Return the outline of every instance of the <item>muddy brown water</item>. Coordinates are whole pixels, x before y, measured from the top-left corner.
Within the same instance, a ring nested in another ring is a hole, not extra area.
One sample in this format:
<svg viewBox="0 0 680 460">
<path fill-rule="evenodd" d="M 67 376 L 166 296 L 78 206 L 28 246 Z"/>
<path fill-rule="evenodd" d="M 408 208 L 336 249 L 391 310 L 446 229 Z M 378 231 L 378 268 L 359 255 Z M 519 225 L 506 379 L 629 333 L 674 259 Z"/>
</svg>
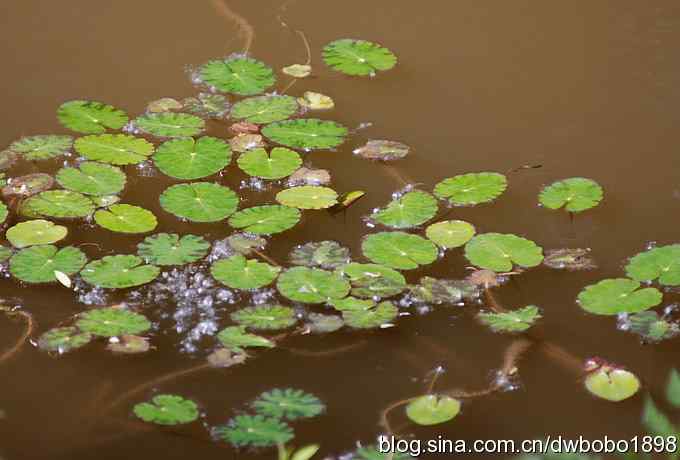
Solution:
<svg viewBox="0 0 680 460">
<path fill-rule="evenodd" d="M 614 319 L 584 314 L 575 303 L 576 294 L 587 284 L 622 275 L 623 262 L 653 240 L 663 244 L 678 242 L 680 123 L 680 5 L 672 1 L 643 2 L 603 0 L 595 2 L 490 1 L 402 2 L 348 0 L 340 2 L 229 1 L 229 5 L 256 30 L 251 53 L 276 68 L 306 59 L 300 38 L 276 19 L 281 13 L 290 27 L 303 30 L 312 44 L 314 77 L 297 83 L 291 95 L 314 89 L 333 96 L 337 108 L 325 116 L 353 128 L 367 121 L 373 126 L 351 136 L 336 152 L 311 152 L 306 159 L 316 167 L 331 169 L 336 190 L 365 189 L 367 196 L 343 215 L 307 211 L 300 226 L 272 238 L 267 253 L 281 261 L 295 244 L 331 238 L 349 247 L 360 260 L 360 237 L 370 231 L 360 219 L 403 186 L 380 165 L 354 158 L 350 151 L 370 138 L 401 140 L 413 147 L 412 155 L 394 165 L 399 174 L 430 188 L 442 178 L 470 171 L 506 171 L 525 164 L 543 164 L 542 168 L 511 173 L 509 190 L 494 204 L 455 210 L 451 215 L 472 222 L 481 231 L 516 232 L 547 248 L 591 247 L 600 269 L 570 274 L 537 267 L 496 291 L 499 302 L 511 308 L 533 303 L 543 308 L 542 334 L 580 359 L 596 355 L 629 367 L 645 382 L 642 394 L 615 405 L 592 398 L 583 389 L 577 376 L 533 347 L 519 364 L 521 388 L 467 402 L 455 421 L 428 429 L 407 428 L 419 439 L 524 439 L 550 435 L 625 438 L 644 433 L 639 422 L 644 392 L 660 398 L 669 369 L 680 366 L 678 339 L 643 347 L 636 336 L 617 331 Z M 345 331 L 326 336 L 299 337 L 236 368 L 204 370 L 142 392 L 104 417 L 100 410 L 130 388 L 157 377 L 201 363 L 212 343 L 207 339 L 196 354 L 180 353 L 176 334 L 162 329 L 151 336 L 157 350 L 141 356 L 112 356 L 100 343 L 56 359 L 29 345 L 3 367 L 0 382 L 0 454 L 4 460 L 41 458 L 96 459 L 145 458 L 272 459 L 274 451 L 238 451 L 209 439 L 200 423 L 176 430 L 140 429 L 130 418 L 130 406 L 157 391 L 175 392 L 199 401 L 210 427 L 225 422 L 261 392 L 276 387 L 297 387 L 318 395 L 327 403 L 327 412 L 317 419 L 295 423 L 296 444 L 321 442 L 320 458 L 350 451 L 358 442 L 371 443 L 380 432 L 379 413 L 390 402 L 422 393 L 426 373 L 440 364 L 447 370 L 436 387 L 479 389 L 489 384 L 512 337 L 491 333 L 474 320 L 475 307 L 440 306 L 428 315 L 402 318 L 395 329 L 365 333 Z M 134 116 L 159 97 L 185 97 L 196 93 L 183 69 L 241 49 L 243 42 L 233 22 L 218 14 L 212 1 L 121 1 L 113 2 L 6 0 L 0 20 L 3 98 L 1 146 L 23 135 L 67 132 L 55 120 L 55 110 L 63 101 L 76 98 L 100 100 L 118 106 Z M 319 60 L 322 45 L 341 37 L 365 38 L 385 44 L 400 57 L 397 68 L 374 79 L 349 78 L 329 70 Z M 28 288 L 6 278 L 0 281 L 0 297 L 33 313 L 40 333 L 86 308 L 70 291 L 55 285 Z M 566 214 L 538 208 L 535 199 L 542 184 L 577 175 L 589 176 L 602 184 L 607 194 L 603 205 L 570 221 Z M 158 231 L 200 233 L 212 241 L 232 232 L 226 224 L 187 225 L 161 210 L 156 196 L 173 181 L 160 175 L 139 178 L 129 166 L 130 178 L 122 200 L 149 208 L 159 217 Z M 143 236 L 123 236 L 72 223 L 66 243 L 97 242 L 103 247 L 84 246 L 90 258 L 133 251 Z M 407 273 L 413 282 L 423 275 L 460 278 L 467 263 L 458 249 L 433 265 Z M 285 347 L 322 350 L 363 341 L 367 345 L 337 356 L 323 358 L 296 356 Z M 12 346 L 22 326 L 3 317 L 0 321 L 0 349 Z M 243 178 L 232 163 L 221 182 L 235 189 Z M 263 194 L 248 192 L 241 206 L 272 199 L 274 190 Z M 170 305 L 144 305 L 154 313 L 173 311 Z M 212 123 L 210 132 L 226 138 L 225 127 Z M 238 306 L 217 307 L 221 319 Z M 36 171 L 38 166 L 24 165 L 16 171 Z M 56 172 L 58 162 L 39 166 Z"/>
</svg>

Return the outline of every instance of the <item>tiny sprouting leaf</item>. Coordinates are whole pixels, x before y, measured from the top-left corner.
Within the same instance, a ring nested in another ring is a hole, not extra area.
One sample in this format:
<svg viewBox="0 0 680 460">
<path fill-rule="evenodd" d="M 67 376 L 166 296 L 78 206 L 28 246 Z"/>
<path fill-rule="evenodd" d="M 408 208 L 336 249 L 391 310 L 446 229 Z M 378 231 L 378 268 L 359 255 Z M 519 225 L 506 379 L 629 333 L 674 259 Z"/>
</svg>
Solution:
<svg viewBox="0 0 680 460">
<path fill-rule="evenodd" d="M 87 161 L 82 163 L 77 167 L 66 167 L 59 170 L 56 176 L 57 182 L 66 189 L 88 195 L 94 195 L 98 196 L 109 195 L 114 195 L 123 190 L 126 182 L 126 176 L 120 168 L 100 163 Z"/>
<path fill-rule="evenodd" d="M 656 405 L 649 395 L 645 399 L 642 417 L 642 423 L 650 433 L 657 436 L 661 436 L 665 438 L 670 437 L 676 437 L 678 431 L 666 414 L 663 413 Z"/>
<path fill-rule="evenodd" d="M 50 190 L 41 192 L 27 199 L 22 206 L 22 212 L 32 216 L 41 216 L 59 218 L 73 218 L 89 216 L 95 209 L 92 201 L 86 196 L 80 193 L 68 190 Z"/>
<path fill-rule="evenodd" d="M 345 325 L 343 320 L 340 316 L 315 313 L 309 313 L 306 318 L 305 328 L 309 333 L 318 334 L 324 334 L 333 332 L 340 329 Z"/>
<path fill-rule="evenodd" d="M 658 279 L 659 284 L 666 286 L 676 286 L 680 285 L 680 244 L 672 244 L 674 245 L 661 246 L 650 249 L 631 258 L 625 268 L 627 275 L 633 279 L 643 282 L 653 281 Z"/>
<path fill-rule="evenodd" d="M 405 157 L 409 154 L 410 148 L 409 146 L 401 142 L 385 140 L 369 140 L 365 145 L 354 150 L 353 153 L 363 158 L 372 160 L 389 161 L 400 159 Z"/>
<path fill-rule="evenodd" d="M 297 265 L 311 267 L 317 267 L 325 269 L 334 269 L 350 262 L 350 253 L 349 249 L 342 246 L 338 243 L 334 241 L 322 241 L 320 242 L 312 242 L 297 246 L 292 250 L 289 259 L 293 265 Z"/>
<path fill-rule="evenodd" d="M 415 269 L 422 265 L 426 265 L 435 261 L 438 255 L 438 251 L 435 245 L 430 241 L 419 236 L 401 232 L 381 232 L 366 236 L 362 243 L 362 250 L 365 256 L 373 262 L 379 264 L 398 269 Z"/>
<path fill-rule="evenodd" d="M 479 313 L 478 316 L 481 322 L 488 326 L 495 332 L 522 332 L 528 330 L 541 316 L 538 307 L 530 305 L 517 310 L 500 313 Z"/>
<path fill-rule="evenodd" d="M 225 259 L 221 259 L 217 261 L 211 266 L 210 270 L 213 277 L 225 285 L 234 289 L 256 289 L 271 284 L 276 278 L 281 269 L 263 262 L 251 259 L 250 260 L 239 254 Z"/>
<path fill-rule="evenodd" d="M 185 110 L 195 115 L 206 118 L 223 119 L 227 117 L 230 110 L 230 105 L 228 100 L 225 96 L 218 94 L 205 93 L 201 92 L 197 97 L 184 98 L 183 103 Z"/>
<path fill-rule="evenodd" d="M 325 406 L 318 397 L 298 389 L 287 388 L 283 389 L 276 388 L 262 394 L 251 404 L 256 413 L 264 416 L 276 418 L 284 420 L 295 420 L 303 418 L 311 418 L 319 415 L 325 410 Z"/>
<path fill-rule="evenodd" d="M 314 119 L 297 119 L 275 122 L 270 124 L 261 129 L 262 134 L 270 140 L 274 142 L 288 147 L 308 150 L 319 149 L 330 149 L 338 146 L 343 143 L 348 133 L 347 128 L 333 121 Z"/>
<path fill-rule="evenodd" d="M 145 284 L 155 279 L 158 275 L 160 271 L 158 267 L 151 265 L 144 265 L 142 258 L 132 255 L 116 255 L 112 256 L 106 256 L 101 259 L 91 262 L 83 268 L 81 275 L 84 281 L 95 286 L 106 288 L 119 289 L 137 286 Z"/>
<path fill-rule="evenodd" d="M 157 113 L 170 112 L 176 110 L 180 110 L 183 108 L 183 104 L 177 100 L 172 98 L 165 97 L 151 102 L 147 104 L 146 111 L 150 113 Z"/>
<path fill-rule="evenodd" d="M 539 203 L 549 209 L 558 209 L 563 207 L 570 212 L 579 212 L 587 210 L 597 206 L 603 197 L 603 189 L 597 182 L 586 178 L 577 177 L 562 180 L 554 183 L 546 187 L 539 193 Z"/>
<path fill-rule="evenodd" d="M 2 192 L 3 196 L 8 197 L 18 196 L 27 197 L 41 192 L 47 190 L 53 186 L 54 180 L 52 176 L 44 173 L 35 173 L 9 179 L 7 184 L 3 187 Z"/>
<path fill-rule="evenodd" d="M 295 312 L 292 308 L 280 305 L 257 305 L 259 306 L 246 307 L 232 313 L 230 316 L 233 321 L 247 328 L 259 330 L 276 330 L 288 328 L 297 322 L 297 318 Z"/>
<path fill-rule="evenodd" d="M 199 416 L 198 407 L 195 402 L 185 399 L 181 396 L 168 394 L 160 394 L 153 397 L 151 402 L 145 402 L 136 404 L 133 409 L 135 415 L 146 422 L 154 423 L 160 425 L 175 425 L 189 423 L 195 421 Z"/>
<path fill-rule="evenodd" d="M 288 186 L 309 185 L 328 185 L 331 181 L 331 176 L 327 169 L 311 169 L 306 167 L 302 167 L 293 173 L 288 179 Z"/>
<path fill-rule="evenodd" d="M 632 373 L 626 370 L 605 365 L 603 365 L 587 375 L 584 383 L 587 390 L 594 395 L 603 399 L 614 402 L 618 402 L 629 398 L 635 394 L 640 388 L 640 383 L 637 377 Z"/>
<path fill-rule="evenodd" d="M 49 159 L 64 155 L 69 154 L 73 145 L 73 137 L 65 135 L 36 135 L 34 136 L 24 137 L 14 142 L 8 147 L 8 151 L 21 155 L 25 159 L 31 161 Z"/>
<path fill-rule="evenodd" d="M 458 206 L 470 206 L 493 201 L 501 195 L 507 187 L 507 180 L 505 176 L 501 174 L 493 172 L 481 172 L 479 173 L 471 173 L 460 175 L 445 179 L 437 184 L 434 189 L 434 194 L 441 199 L 447 199 L 450 204 Z"/>
<path fill-rule="evenodd" d="M 217 336 L 218 340 L 222 343 L 223 346 L 237 353 L 242 353 L 244 348 L 250 347 L 269 348 L 275 347 L 274 343 L 268 339 L 254 334 L 248 333 L 246 330 L 246 326 L 230 326 L 220 331 Z"/>
<path fill-rule="evenodd" d="M 151 324 L 147 318 L 141 314 L 133 312 L 124 308 L 114 307 L 107 307 L 105 308 L 92 309 L 78 315 L 78 318 L 75 324 L 80 330 L 99 336 L 108 337 L 113 337 L 125 334 L 138 334 L 146 331 L 151 328 Z"/>
<path fill-rule="evenodd" d="M 230 420 L 226 425 L 217 427 L 214 431 L 215 436 L 224 441 L 228 442 L 236 447 L 266 447 L 278 445 L 283 445 L 295 437 L 292 428 L 286 423 L 276 418 L 268 418 L 261 415 L 238 415 Z"/>
<path fill-rule="evenodd" d="M 239 153 L 246 152 L 253 149 L 264 148 L 265 144 L 263 138 L 260 134 L 246 133 L 240 133 L 229 140 L 232 151 Z"/>
<path fill-rule="evenodd" d="M 348 278 L 352 287 L 351 293 L 355 296 L 365 298 L 372 298 L 376 297 L 383 298 L 394 296 L 406 289 L 406 281 L 403 275 L 397 271 L 387 266 L 375 264 L 369 264 L 352 263 L 339 267 L 336 272 Z"/>
<path fill-rule="evenodd" d="M 341 39 L 332 42 L 326 45 L 323 50 L 323 60 L 330 67 L 345 74 L 355 76 L 374 76 L 377 71 L 384 71 L 393 68 L 397 62 L 396 56 L 388 49 L 370 41 L 349 39 Z"/>
<path fill-rule="evenodd" d="M 211 244 L 202 237 L 189 234 L 181 237 L 176 234 L 160 233 L 154 235 L 148 236 L 145 240 L 138 244 L 138 255 L 142 257 L 148 263 L 159 266 L 178 265 L 182 265 L 198 261 L 207 255 Z"/>
<path fill-rule="evenodd" d="M 98 225 L 104 228 L 115 232 L 126 233 L 144 233 L 149 232 L 155 229 L 157 225 L 157 220 L 154 214 L 143 208 L 136 206 L 125 204 L 115 204 L 106 209 L 102 209 L 95 212 L 94 218 Z"/>
<path fill-rule="evenodd" d="M 590 255 L 590 249 L 586 248 L 567 248 L 563 249 L 555 249 L 545 251 L 545 257 L 542 264 L 554 269 L 565 269 L 569 271 L 586 270 L 590 270 L 596 268 L 595 262 Z"/>
<path fill-rule="evenodd" d="M 331 97 L 321 93 L 309 91 L 305 91 L 302 97 L 299 97 L 297 100 L 298 104 L 303 107 L 310 110 L 329 110 L 334 108 L 334 102 Z"/>
<path fill-rule="evenodd" d="M 203 178 L 214 174 L 220 171 L 231 162 L 231 149 L 228 143 L 218 138 L 205 136 L 198 139 L 186 138 L 173 139 L 162 144 L 158 147 L 153 157 L 154 164 L 160 171 L 169 176 L 177 179 L 188 180 Z"/>
<path fill-rule="evenodd" d="M 660 304 L 662 300 L 662 293 L 655 288 L 646 288 L 640 289 L 640 283 L 629 279 L 620 278 L 616 279 L 606 279 L 586 287 L 578 294 L 578 304 L 585 310 L 591 313 L 602 315 L 616 315 L 620 313 L 634 313 L 646 310 Z"/>
<path fill-rule="evenodd" d="M 438 207 L 436 199 L 428 193 L 416 190 L 407 193 L 395 199 L 391 202 L 383 209 L 379 210 L 371 215 L 371 219 L 386 226 L 397 229 L 410 228 L 417 226 L 426 222 L 434 217 L 438 211 Z"/>
<path fill-rule="evenodd" d="M 639 335 L 644 341 L 653 343 L 672 338 L 680 334 L 680 326 L 675 322 L 670 322 L 656 312 L 648 310 L 630 315 L 624 322 L 628 327 L 626 328 L 631 332 Z"/>
<path fill-rule="evenodd" d="M 444 249 L 449 249 L 462 246 L 468 242 L 475 234 L 476 230 L 474 226 L 467 222 L 459 220 L 449 220 L 439 222 L 429 225 L 426 229 L 426 237 Z"/>
<path fill-rule="evenodd" d="M 280 203 L 286 206 L 302 209 L 326 209 L 336 204 L 338 195 L 335 191 L 327 187 L 315 186 L 300 186 L 281 190 L 276 196 L 276 200 Z"/>
<path fill-rule="evenodd" d="M 290 96 L 280 95 L 266 95 L 244 99 L 233 105 L 231 112 L 231 118 L 238 120 L 244 120 L 250 123 L 263 124 L 285 120 L 297 113 L 299 107 L 295 98 Z"/>
<path fill-rule="evenodd" d="M 63 226 L 57 225 L 49 221 L 38 219 L 19 223 L 8 229 L 5 236 L 10 243 L 15 247 L 20 249 L 28 246 L 49 244 L 57 242 L 66 237 L 68 233 L 68 229 Z"/>
<path fill-rule="evenodd" d="M 107 129 L 111 129 L 115 130 L 120 129 L 128 122 L 128 117 L 125 112 L 110 105 L 104 104 L 100 102 L 92 101 L 75 100 L 64 103 L 60 106 L 57 112 L 57 117 L 62 125 L 76 132 L 87 134 L 95 134 L 104 133 Z"/>
<path fill-rule="evenodd" d="M 410 402 L 406 407 L 406 414 L 410 420 L 419 425 L 427 426 L 436 425 L 450 421 L 457 416 L 461 408 L 461 402 L 454 398 L 448 396 L 432 395 L 424 395 Z"/>
<path fill-rule="evenodd" d="M 300 220 L 301 214 L 298 209 L 279 205 L 263 205 L 244 209 L 233 214 L 229 219 L 229 225 L 235 228 L 258 235 L 268 235 L 282 232 L 295 226 Z"/>
<path fill-rule="evenodd" d="M 48 330 L 40 336 L 37 342 L 40 349 L 50 352 L 55 352 L 60 354 L 68 352 L 81 347 L 89 343 L 92 339 L 92 335 L 87 332 L 81 332 L 78 328 L 70 326 L 71 327 L 59 327 Z"/>
<path fill-rule="evenodd" d="M 135 335 L 122 335 L 117 337 L 118 341 L 109 341 L 106 348 L 113 353 L 122 354 L 133 354 L 146 353 L 151 349 L 151 345 L 146 337 Z"/>
<path fill-rule="evenodd" d="M 239 168 L 251 176 L 266 179 L 280 179 L 290 175 L 298 169 L 302 164 L 302 160 L 297 152 L 291 150 L 283 147 L 276 147 L 268 154 L 264 148 L 258 148 L 247 151 L 240 156 L 237 161 Z"/>
<path fill-rule="evenodd" d="M 439 305 L 441 304 L 456 305 L 465 300 L 473 300 L 479 297 L 480 293 L 478 288 L 472 282 L 465 280 L 456 280 L 440 279 L 427 276 L 421 278 L 418 284 L 410 287 L 410 294 L 415 302 Z"/>
<path fill-rule="evenodd" d="M 295 78 L 304 78 L 308 77 L 311 73 L 312 69 L 310 65 L 302 64 L 293 64 L 282 68 L 282 72 L 287 75 L 291 76 Z"/>
<path fill-rule="evenodd" d="M 359 329 L 378 328 L 389 324 L 398 317 L 398 310 L 391 301 L 383 301 L 374 307 L 367 309 L 363 309 L 344 310 L 342 313 L 345 324 L 350 327 Z"/>
<path fill-rule="evenodd" d="M 76 140 L 74 145 L 77 152 L 89 160 L 118 165 L 136 164 L 146 160 L 148 156 L 153 153 L 154 147 L 151 143 L 144 139 L 125 134 L 101 134 L 82 137 Z"/>
<path fill-rule="evenodd" d="M 499 272 L 506 272 L 512 270 L 513 264 L 527 268 L 539 265 L 543 260 L 542 248 L 532 241 L 513 234 L 486 233 L 477 235 L 468 242 L 465 247 L 465 256 L 474 266 Z"/>
<path fill-rule="evenodd" d="M 669 376 L 668 382 L 666 388 L 666 397 L 669 403 L 676 409 L 680 408 L 680 374 L 677 369 L 672 369 Z"/>
<path fill-rule="evenodd" d="M 315 268 L 299 267 L 294 267 L 284 271 L 279 277 L 277 284 L 277 288 L 282 295 L 287 298 L 294 301 L 313 304 L 325 302 L 331 299 L 338 299 L 346 296 L 350 290 L 350 284 L 338 274 Z"/>
<path fill-rule="evenodd" d="M 66 275 L 71 275 L 80 271 L 87 261 L 85 254 L 79 249 L 72 246 L 65 247 L 60 249 L 52 245 L 41 245 L 25 248 L 16 253 L 10 260 L 10 271 L 13 276 L 27 283 L 45 283 L 58 281 L 55 272 L 59 272 Z"/>
<path fill-rule="evenodd" d="M 239 199 L 235 192 L 227 187 L 215 183 L 201 182 L 173 185 L 165 190 L 160 197 L 161 207 L 166 211 L 178 217 L 197 222 L 216 222 L 224 219 L 232 214 L 238 207 Z"/>
<path fill-rule="evenodd" d="M 254 59 L 236 56 L 221 60 L 213 60 L 201 66 L 198 72 L 201 79 L 205 84 L 213 87 L 222 92 L 232 93 L 243 96 L 249 96 L 259 94 L 263 92 L 274 84 L 276 80 L 272 69 L 263 63 Z"/>
</svg>

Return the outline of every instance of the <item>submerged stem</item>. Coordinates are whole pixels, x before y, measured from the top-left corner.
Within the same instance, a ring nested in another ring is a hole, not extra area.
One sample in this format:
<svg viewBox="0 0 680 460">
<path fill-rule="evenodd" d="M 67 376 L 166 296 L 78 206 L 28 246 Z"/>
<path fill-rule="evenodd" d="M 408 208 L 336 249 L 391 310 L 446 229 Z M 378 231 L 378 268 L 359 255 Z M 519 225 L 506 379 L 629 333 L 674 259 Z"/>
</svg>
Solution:
<svg viewBox="0 0 680 460">
<path fill-rule="evenodd" d="M 26 325 L 24 332 L 22 334 L 12 347 L 0 355 L 0 364 L 9 359 L 19 352 L 31 335 L 35 326 L 33 318 L 31 314 L 22 310 L 13 310 L 7 307 L 0 307 L 0 311 L 4 311 L 6 315 L 10 317 L 15 316 L 20 316 L 25 321 Z"/>
<path fill-rule="evenodd" d="M 243 17 L 232 10 L 227 4 L 225 0 L 210 0 L 217 13 L 229 21 L 235 23 L 237 27 L 239 35 L 243 37 L 244 41 L 243 53 L 248 54 L 255 37 L 255 31 L 252 25 Z"/>
<path fill-rule="evenodd" d="M 270 264 L 275 266 L 280 267 L 281 265 L 271 258 L 265 254 L 258 250 L 253 248 L 252 250 L 256 255 L 264 260 Z"/>
<path fill-rule="evenodd" d="M 294 348 L 285 347 L 285 349 L 294 354 L 305 357 L 324 358 L 322 357 L 334 356 L 338 355 L 355 350 L 362 347 L 367 344 L 367 340 L 361 340 L 361 341 L 351 344 L 327 350 L 316 351 L 312 351 Z"/>
</svg>

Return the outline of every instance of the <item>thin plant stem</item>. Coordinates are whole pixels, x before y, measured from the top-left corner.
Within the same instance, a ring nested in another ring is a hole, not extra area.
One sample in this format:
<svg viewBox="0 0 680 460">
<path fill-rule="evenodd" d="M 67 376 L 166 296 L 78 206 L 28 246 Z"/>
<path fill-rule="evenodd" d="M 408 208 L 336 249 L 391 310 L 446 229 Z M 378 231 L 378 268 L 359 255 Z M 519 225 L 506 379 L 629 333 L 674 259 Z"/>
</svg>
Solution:
<svg viewBox="0 0 680 460">
<path fill-rule="evenodd" d="M 20 351 L 32 334 L 35 327 L 35 323 L 31 314 L 22 310 L 13 310 L 7 307 L 0 307 L 0 311 L 4 311 L 6 315 L 10 317 L 15 316 L 21 317 L 25 322 L 25 328 L 22 334 L 14 344 L 13 346 L 0 355 L 0 364 L 10 359 Z"/>
<path fill-rule="evenodd" d="M 343 354 L 349 352 L 354 351 L 365 346 L 368 342 L 365 340 L 361 340 L 361 341 L 351 344 L 344 346 L 326 350 L 317 351 L 313 351 L 294 348 L 286 347 L 285 349 L 293 354 L 305 357 L 320 358 L 331 356 L 335 356 Z"/>
<path fill-rule="evenodd" d="M 395 434 L 392 430 L 391 426 L 389 422 L 389 414 L 394 410 L 405 405 L 406 405 L 419 398 L 421 396 L 417 396 L 409 398 L 400 400 L 392 403 L 385 408 L 381 413 L 380 419 L 380 423 L 385 429 L 388 435 L 393 435 Z"/>
<path fill-rule="evenodd" d="M 248 53 L 255 38 L 255 31 L 252 25 L 242 16 L 232 10 L 227 4 L 225 0 L 210 0 L 217 13 L 232 23 L 236 24 L 238 30 L 238 34 L 244 39 L 243 51 L 244 55 Z"/>
<path fill-rule="evenodd" d="M 275 266 L 280 267 L 281 265 L 275 261 L 275 260 L 258 250 L 253 248 L 252 250 L 256 255 L 264 260 L 270 264 Z"/>
</svg>

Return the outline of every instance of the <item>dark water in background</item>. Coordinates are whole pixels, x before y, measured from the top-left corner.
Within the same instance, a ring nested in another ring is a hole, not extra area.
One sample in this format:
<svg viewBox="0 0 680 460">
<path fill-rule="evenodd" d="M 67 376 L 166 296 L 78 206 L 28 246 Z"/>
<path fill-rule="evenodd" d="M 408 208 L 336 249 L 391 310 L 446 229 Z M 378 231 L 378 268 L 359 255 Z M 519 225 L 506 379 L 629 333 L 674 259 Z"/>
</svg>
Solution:
<svg viewBox="0 0 680 460">
<path fill-rule="evenodd" d="M 288 4 L 284 16 L 291 27 L 303 29 L 312 44 L 315 77 L 296 83 L 291 95 L 314 89 L 333 96 L 337 108 L 326 116 L 351 127 L 370 121 L 374 126 L 353 136 L 336 152 L 313 152 L 306 157 L 314 166 L 331 169 L 335 190 L 363 189 L 369 193 L 343 217 L 309 211 L 295 230 L 272 237 L 268 253 L 281 261 L 296 243 L 332 238 L 350 247 L 358 258 L 360 236 L 369 231 L 360 219 L 402 186 L 380 166 L 352 157 L 351 150 L 369 138 L 398 139 L 414 147 L 412 155 L 396 164 L 396 170 L 429 188 L 443 178 L 470 171 L 505 171 L 524 164 L 541 163 L 544 167 L 511 174 L 509 190 L 494 204 L 455 211 L 454 216 L 474 223 L 479 231 L 515 232 L 545 247 L 591 247 L 601 269 L 571 274 L 538 267 L 498 290 L 499 301 L 510 308 L 535 303 L 543 308 L 542 334 L 580 358 L 596 355 L 626 365 L 640 376 L 647 390 L 659 396 L 670 367 L 679 366 L 678 340 L 642 347 L 635 336 L 616 331 L 615 320 L 585 314 L 574 303 L 580 288 L 603 278 L 621 276 L 625 258 L 642 250 L 649 241 L 678 242 L 680 126 L 680 5 L 676 2 L 601 1 L 591 2 L 494 1 L 406 2 L 371 1 L 316 2 L 301 0 Z M 55 110 L 63 101 L 76 98 L 101 100 L 126 110 L 134 118 L 149 102 L 160 97 L 185 97 L 195 93 L 183 68 L 241 49 L 235 26 L 217 14 L 210 1 L 121 1 L 113 2 L 5 0 L 0 21 L 3 96 L 1 147 L 23 135 L 66 132 L 55 120 Z M 315 351 L 368 339 L 368 346 L 332 358 L 305 358 L 280 349 L 262 353 L 245 365 L 224 370 L 207 370 L 158 387 L 196 399 L 206 411 L 209 425 L 224 423 L 258 393 L 276 386 L 294 386 L 319 395 L 329 408 L 322 418 L 294 424 L 298 443 L 321 442 L 323 456 L 349 451 L 357 441 L 371 442 L 379 431 L 378 414 L 390 402 L 422 392 L 424 374 L 439 364 L 447 369 L 437 388 L 480 388 L 487 385 L 513 338 L 490 333 L 473 319 L 474 308 L 441 307 L 428 316 L 404 318 L 395 329 L 364 334 L 340 332 L 328 337 L 302 337 L 289 345 Z M 97 394 L 109 387 L 97 407 L 145 380 L 199 363 L 205 352 L 194 357 L 178 352 L 174 334 L 155 334 L 156 351 L 142 356 L 113 356 L 98 345 L 55 359 L 29 346 L 1 368 L 0 405 L 6 416 L 0 423 L 0 451 L 6 460 L 39 458 L 100 459 L 141 458 L 269 459 L 276 454 L 241 452 L 208 441 L 200 425 L 176 433 L 163 430 L 138 431 L 126 425 L 132 400 L 105 419 L 88 417 Z M 439 427 L 413 430 L 419 438 L 484 439 L 521 439 L 549 435 L 625 438 L 640 433 L 641 395 L 618 405 L 595 400 L 582 389 L 577 377 L 532 348 L 520 364 L 521 389 L 468 402 L 457 420 Z M 229 2 L 256 30 L 252 53 L 277 69 L 305 58 L 300 38 L 277 22 L 281 1 Z M 375 79 L 350 78 L 328 70 L 319 60 L 323 44 L 343 36 L 379 41 L 398 54 L 399 66 Z M 607 195 L 601 207 L 577 217 L 572 227 L 566 214 L 538 209 L 535 196 L 542 185 L 573 175 L 589 176 L 603 185 Z M 28 290 L 8 279 L 0 282 L 0 296 L 19 301 L 35 316 L 40 333 L 84 309 L 67 289 L 51 285 Z M 186 225 L 159 209 L 156 196 L 173 181 L 162 177 L 130 179 L 121 201 L 148 207 L 159 217 L 158 231 L 201 232 L 212 241 L 231 232 L 227 225 Z M 144 236 L 130 237 L 73 225 L 66 244 L 89 241 L 120 253 L 131 253 Z M 407 274 L 414 281 L 425 273 L 443 277 L 463 277 L 465 261 L 460 250 L 454 250 L 433 266 Z M 0 319 L 0 343 L 12 344 L 18 334 L 19 324 Z M 232 163 L 222 183 L 235 188 L 243 177 Z M 224 126 L 212 125 L 211 133 L 226 136 Z M 107 255 L 88 246 L 90 259 Z"/>
</svg>

